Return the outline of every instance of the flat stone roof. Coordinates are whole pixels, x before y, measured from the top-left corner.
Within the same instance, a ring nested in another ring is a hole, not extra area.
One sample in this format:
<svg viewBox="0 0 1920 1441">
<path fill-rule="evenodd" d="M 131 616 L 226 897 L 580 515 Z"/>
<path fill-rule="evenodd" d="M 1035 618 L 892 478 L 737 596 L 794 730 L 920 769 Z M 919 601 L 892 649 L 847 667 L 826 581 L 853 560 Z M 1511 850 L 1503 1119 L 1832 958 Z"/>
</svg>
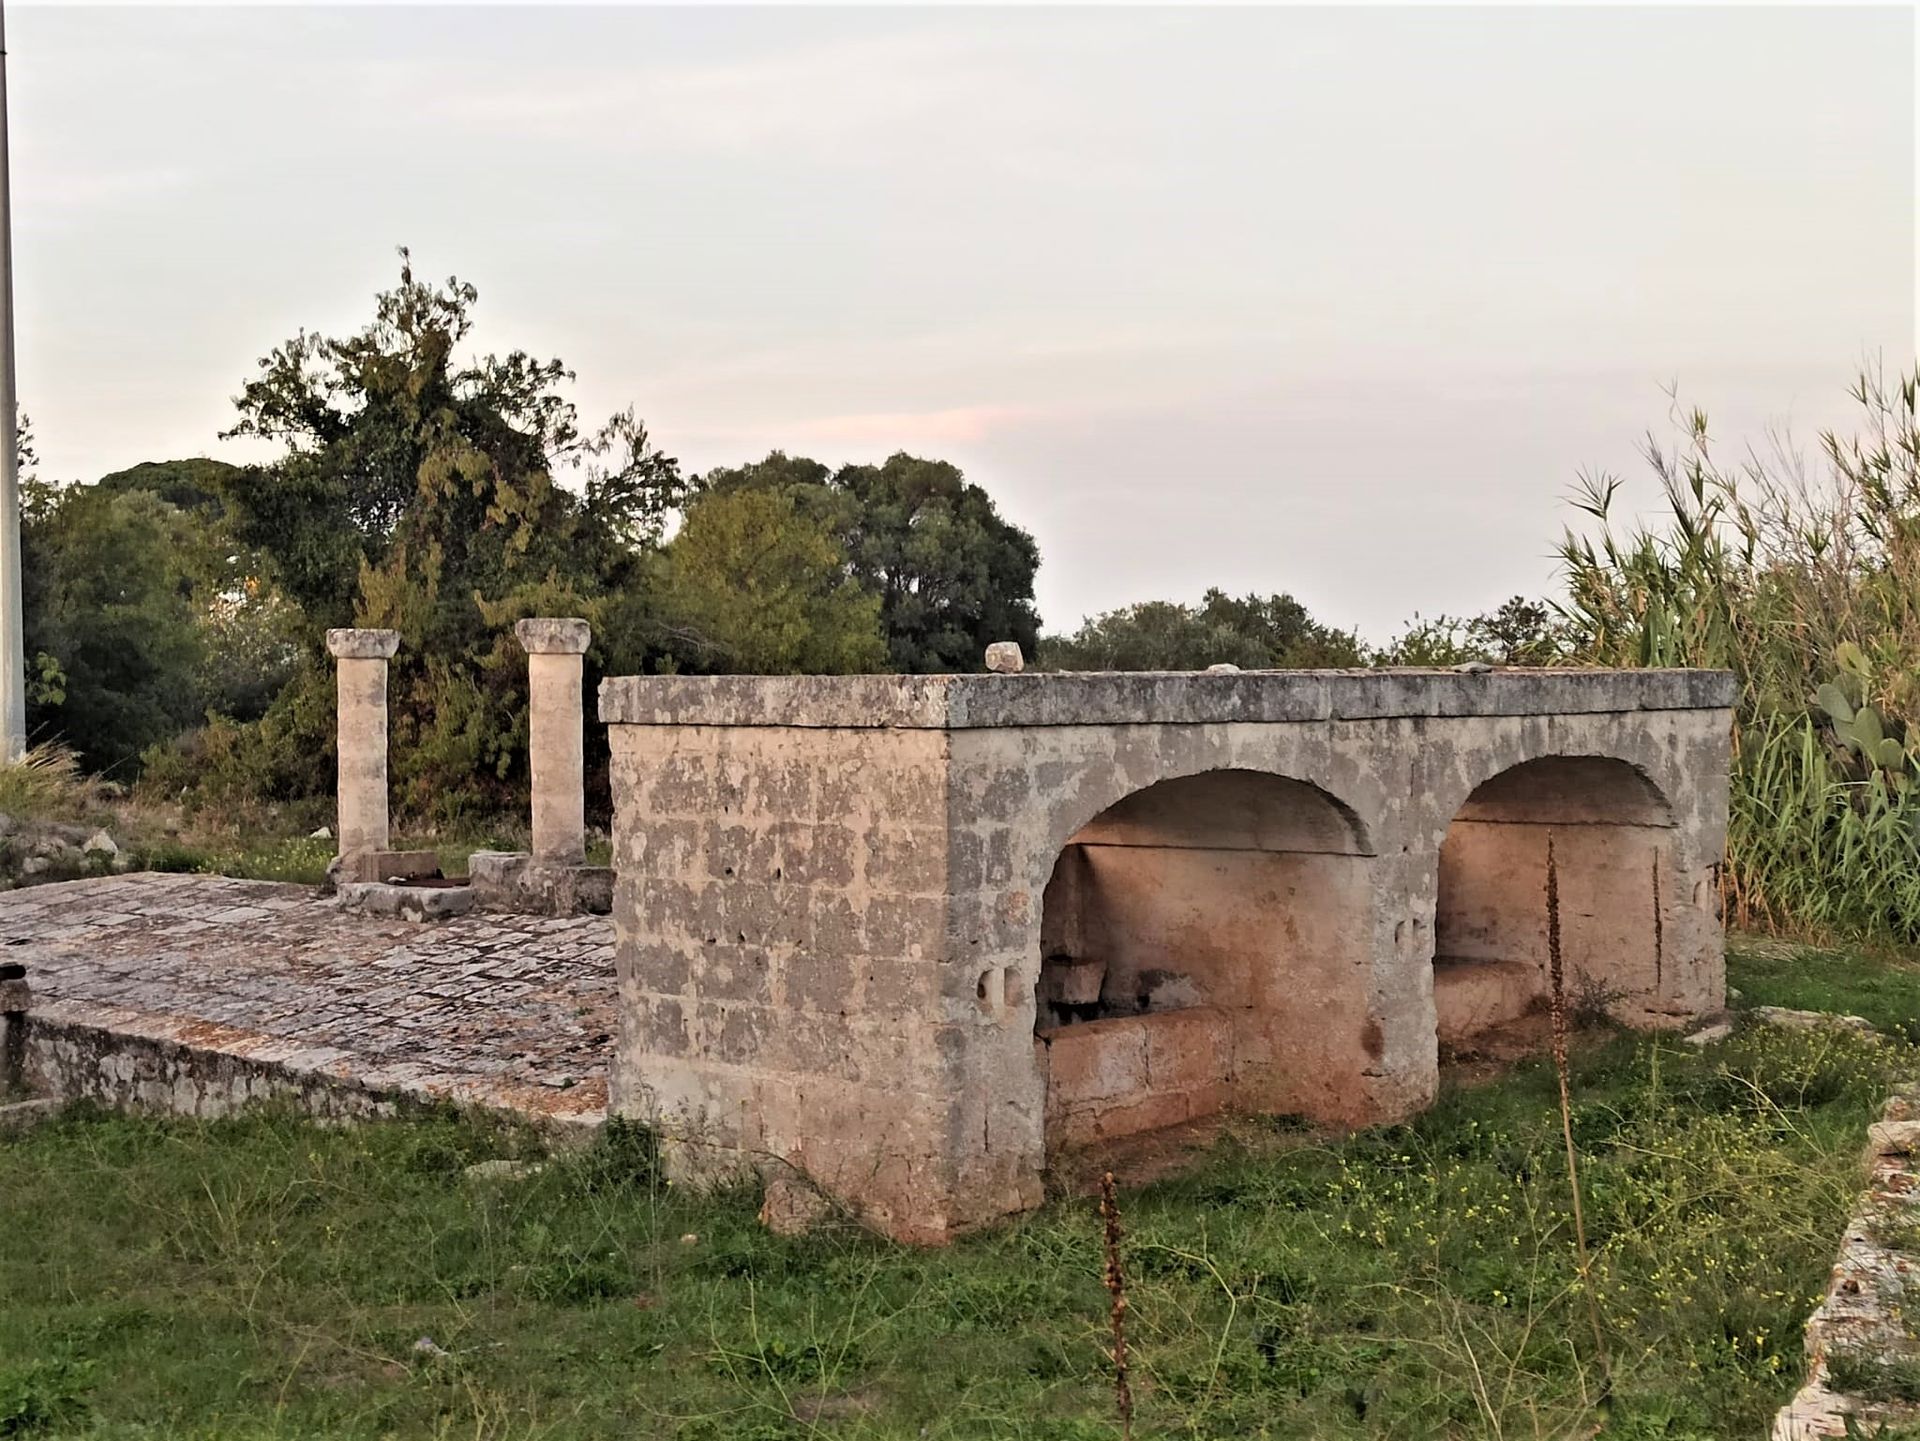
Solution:
<svg viewBox="0 0 1920 1441">
<path fill-rule="evenodd" d="M 1410 717 L 1455 717 L 1730 709 L 1738 687 L 1731 672 L 1675 669 L 1620 670 L 1512 668 L 1477 673 L 1414 669 L 1208 672 L 1141 672 L 816 676 L 630 676 L 605 678 L 599 692 L 599 719 L 610 724 L 847 728 L 951 729 L 1112 724 L 1305 722 Z"/>
</svg>

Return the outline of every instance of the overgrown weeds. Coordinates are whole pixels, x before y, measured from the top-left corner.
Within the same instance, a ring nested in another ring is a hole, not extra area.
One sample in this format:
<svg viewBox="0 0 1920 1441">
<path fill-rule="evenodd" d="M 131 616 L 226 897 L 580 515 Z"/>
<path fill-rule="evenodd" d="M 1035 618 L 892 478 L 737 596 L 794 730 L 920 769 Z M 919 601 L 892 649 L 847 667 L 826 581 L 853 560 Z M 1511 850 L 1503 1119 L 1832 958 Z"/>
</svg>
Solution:
<svg viewBox="0 0 1920 1441">
<path fill-rule="evenodd" d="M 82 820 L 92 818 L 106 803 L 102 783 L 82 773 L 77 752 L 60 743 L 45 743 L 31 747 L 18 762 L 0 765 L 0 812 L 17 820 Z"/>
<path fill-rule="evenodd" d="M 1812 477 L 1785 444 L 1728 465 L 1715 454 L 1704 413 L 1685 414 L 1680 443 L 1669 451 L 1650 438 L 1645 451 L 1663 486 L 1667 515 L 1656 525 L 1616 529 L 1612 511 L 1619 482 L 1602 476 L 1584 482 L 1574 504 L 1599 525 L 1594 537 L 1568 533 L 1559 548 L 1569 587 L 1565 609 L 1580 660 L 1600 665 L 1725 667 L 1740 679 L 1725 890 L 1732 917 L 1741 927 L 1920 941 L 1920 552 L 1920 371 L 1896 384 L 1866 374 L 1853 390 L 1863 414 L 1858 434 L 1823 436 L 1825 474 Z"/>
</svg>

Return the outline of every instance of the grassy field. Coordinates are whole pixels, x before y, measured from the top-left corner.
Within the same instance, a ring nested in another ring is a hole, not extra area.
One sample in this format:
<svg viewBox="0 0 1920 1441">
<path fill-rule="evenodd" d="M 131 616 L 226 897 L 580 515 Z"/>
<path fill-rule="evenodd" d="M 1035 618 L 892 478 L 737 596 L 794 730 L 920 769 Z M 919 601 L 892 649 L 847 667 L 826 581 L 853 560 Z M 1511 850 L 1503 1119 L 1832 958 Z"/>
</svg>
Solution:
<svg viewBox="0 0 1920 1441">
<path fill-rule="evenodd" d="M 1098 1219 L 1080 1198 L 940 1251 L 907 1251 L 846 1230 L 783 1241 L 759 1229 L 754 1197 L 686 1198 L 655 1180 L 643 1137 L 623 1132 L 520 1181 L 465 1179 L 470 1162 L 532 1152 L 526 1135 L 461 1117 L 333 1130 L 269 1115 L 207 1126 L 78 1114 L 0 1146 L 0 1434 L 150 1437 L 1113 1437 Z M 1277 1125 L 1249 1128 L 1184 1177 L 1124 1193 L 1138 1435 L 1212 1437 L 1752 1437 L 1797 1383 L 1801 1324 L 1818 1293 L 1854 1193 L 1863 1131 L 1890 1084 L 1920 1072 L 1920 1054 L 1905 1044 L 1753 1028 L 1701 1054 L 1671 1038 L 1593 1037 L 1576 1055 L 1574 1114 L 1612 1383 L 1610 1400 L 1575 1280 L 1553 1072 L 1541 1064 L 1448 1096 L 1414 1124 L 1334 1140 Z M 1821 1004 L 1889 1021 L 1920 1015 L 1920 969 L 1898 959 L 1761 947 L 1736 956 L 1732 975 L 1750 1003 Z"/>
</svg>

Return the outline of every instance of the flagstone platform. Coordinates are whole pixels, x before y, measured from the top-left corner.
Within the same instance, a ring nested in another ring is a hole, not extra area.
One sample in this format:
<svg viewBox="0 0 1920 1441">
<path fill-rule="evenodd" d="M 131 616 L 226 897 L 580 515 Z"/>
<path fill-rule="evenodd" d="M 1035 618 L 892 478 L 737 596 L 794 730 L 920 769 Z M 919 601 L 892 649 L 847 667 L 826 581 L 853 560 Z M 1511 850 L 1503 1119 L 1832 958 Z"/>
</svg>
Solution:
<svg viewBox="0 0 1920 1441">
<path fill-rule="evenodd" d="M 322 1115 L 378 1114 L 408 1103 L 446 1101 L 504 1110 L 569 1129 L 595 1126 L 605 1117 L 607 1060 L 615 1023 L 611 922 L 605 916 L 548 917 L 475 914 L 431 925 L 355 914 L 301 886 L 193 875 L 133 874 L 0 892 L 0 960 L 24 962 L 33 995 L 26 1044 L 26 1078 L 44 1091 L 125 1106 L 203 1116 L 221 1114 L 258 1099 L 282 1098 Z"/>
</svg>

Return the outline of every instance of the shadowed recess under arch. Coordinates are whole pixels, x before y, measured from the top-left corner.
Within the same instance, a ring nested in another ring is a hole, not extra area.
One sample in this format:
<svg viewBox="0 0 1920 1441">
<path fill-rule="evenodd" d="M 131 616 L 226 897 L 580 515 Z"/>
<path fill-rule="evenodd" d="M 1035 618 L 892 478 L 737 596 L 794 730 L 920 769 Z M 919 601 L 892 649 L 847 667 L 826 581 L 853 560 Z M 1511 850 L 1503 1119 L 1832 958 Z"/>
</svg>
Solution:
<svg viewBox="0 0 1920 1441">
<path fill-rule="evenodd" d="M 1377 1036 L 1353 1007 L 1352 968 L 1365 964 L 1371 916 L 1367 839 L 1354 812 L 1311 783 L 1252 770 L 1214 770 L 1156 783 L 1121 799 L 1080 828 L 1062 848 L 1044 894 L 1035 1032 L 1047 1084 L 1048 1141 L 1055 1149 L 1196 1119 L 1230 1107 L 1339 1117 L 1339 1097 L 1322 1093 L 1333 1077 L 1362 1065 Z"/>
<path fill-rule="evenodd" d="M 1667 984 L 1666 913 L 1675 896 L 1671 853 L 1675 822 L 1666 799 L 1644 773 L 1625 761 L 1602 755 L 1545 756 L 1515 766 L 1481 783 L 1457 812 L 1440 847 L 1434 937 L 1434 983 L 1438 1040 L 1447 1047 L 1472 1049 L 1484 1035 L 1544 1011 L 1549 1001 L 1546 883 L 1547 847 L 1551 836 L 1560 896 L 1561 936 L 1569 1003 L 1585 1012 L 1657 1006 Z"/>
</svg>

